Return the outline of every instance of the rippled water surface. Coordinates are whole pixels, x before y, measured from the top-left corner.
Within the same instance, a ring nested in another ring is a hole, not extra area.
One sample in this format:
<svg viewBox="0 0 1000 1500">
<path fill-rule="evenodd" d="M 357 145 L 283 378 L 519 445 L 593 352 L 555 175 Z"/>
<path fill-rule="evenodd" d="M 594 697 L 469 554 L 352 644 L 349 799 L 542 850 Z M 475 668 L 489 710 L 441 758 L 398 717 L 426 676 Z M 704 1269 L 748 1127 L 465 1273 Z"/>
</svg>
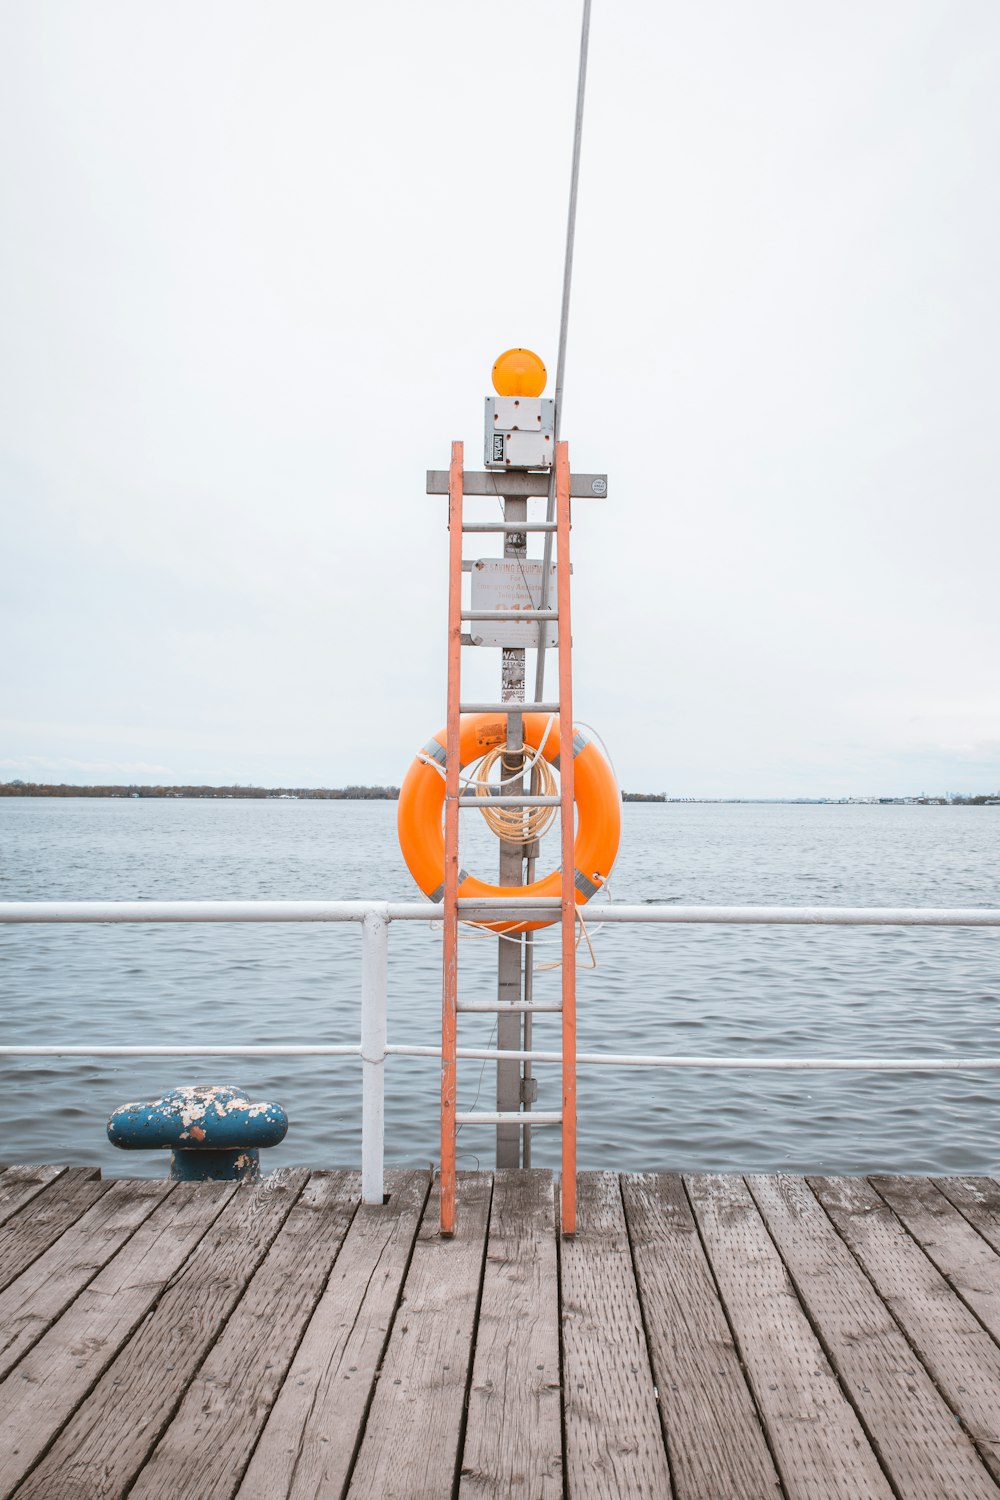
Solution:
<svg viewBox="0 0 1000 1500">
<path fill-rule="evenodd" d="M 1000 930 L 607 927 L 594 931 L 597 967 L 579 978 L 580 1050 L 728 1055 L 1000 1055 Z M 0 929 L 0 990 L 7 1043 L 248 1043 L 357 1040 L 360 1002 L 360 936 L 356 926 L 7 927 Z M 588 1069 L 580 1069 L 580 1166 L 704 1170 L 992 1172 L 1000 1167 L 1000 1073 L 876 1074 Z M 0 798 L 0 899 L 275 898 L 410 899 L 416 894 L 397 850 L 393 803 L 24 799 Z M 624 837 L 612 895 L 622 902 L 873 905 L 999 905 L 1000 808 L 635 805 L 624 808 Z M 0 1160 L 99 1163 L 107 1173 L 163 1172 L 163 1157 L 127 1156 L 107 1145 L 103 1125 L 114 1106 L 187 1082 L 233 1081 L 285 1105 L 293 1124 L 269 1163 L 356 1164 L 360 1158 L 360 1072 L 354 1060 L 153 1061 L 0 1061 Z M 399 923 L 390 933 L 390 1040 L 423 1043 L 439 1040 L 440 933 L 424 924 Z M 396 1058 L 387 1065 L 387 1158 L 397 1164 L 424 1165 L 437 1156 L 437 1063 Z M 462 946 L 464 992 L 489 994 L 495 982 L 495 940 L 472 935 Z M 490 1104 L 491 1072 L 480 1063 L 462 1065 L 459 1107 Z M 460 1134 L 461 1166 L 491 1163 L 490 1131 Z M 483 833 L 466 845 L 464 862 L 488 878 L 496 857 Z M 557 1165 L 557 1138 L 535 1130 L 535 1164 Z M 535 1021 L 536 1046 L 558 1046 L 557 1017 Z M 557 1107 L 555 1070 L 541 1068 L 540 1107 Z M 468 1018 L 462 1041 L 489 1041 L 490 1020 Z M 558 970 L 540 973 L 536 993 L 557 992 Z"/>
</svg>

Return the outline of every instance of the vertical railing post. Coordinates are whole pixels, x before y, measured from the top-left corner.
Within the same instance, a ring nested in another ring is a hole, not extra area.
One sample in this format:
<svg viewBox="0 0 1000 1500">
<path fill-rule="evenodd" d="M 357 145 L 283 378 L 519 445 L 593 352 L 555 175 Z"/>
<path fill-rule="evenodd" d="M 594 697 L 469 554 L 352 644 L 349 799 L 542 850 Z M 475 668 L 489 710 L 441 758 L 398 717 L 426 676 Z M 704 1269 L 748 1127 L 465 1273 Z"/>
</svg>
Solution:
<svg viewBox="0 0 1000 1500">
<path fill-rule="evenodd" d="M 362 1007 L 361 1030 L 362 1080 L 362 1200 L 370 1205 L 384 1202 L 384 1086 L 387 1032 L 387 990 L 388 922 L 384 907 L 373 907 L 365 912 L 362 922 Z"/>
</svg>

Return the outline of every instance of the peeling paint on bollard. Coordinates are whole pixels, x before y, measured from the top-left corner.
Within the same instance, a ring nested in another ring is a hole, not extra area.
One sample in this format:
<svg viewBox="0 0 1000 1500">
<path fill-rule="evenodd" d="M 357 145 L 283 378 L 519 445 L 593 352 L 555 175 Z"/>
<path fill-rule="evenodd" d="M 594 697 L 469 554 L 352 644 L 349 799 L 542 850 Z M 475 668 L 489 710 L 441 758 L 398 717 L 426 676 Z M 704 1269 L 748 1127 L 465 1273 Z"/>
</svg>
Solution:
<svg viewBox="0 0 1000 1500">
<path fill-rule="evenodd" d="M 223 1086 L 197 1086 L 173 1090 L 153 1102 L 128 1104 L 115 1111 L 106 1128 L 111 1143 L 125 1150 L 168 1149 L 172 1150 L 170 1177 L 187 1181 L 255 1181 L 259 1176 L 259 1149 L 277 1145 L 287 1133 L 287 1114 L 276 1103 L 254 1102 L 240 1089 Z"/>
</svg>

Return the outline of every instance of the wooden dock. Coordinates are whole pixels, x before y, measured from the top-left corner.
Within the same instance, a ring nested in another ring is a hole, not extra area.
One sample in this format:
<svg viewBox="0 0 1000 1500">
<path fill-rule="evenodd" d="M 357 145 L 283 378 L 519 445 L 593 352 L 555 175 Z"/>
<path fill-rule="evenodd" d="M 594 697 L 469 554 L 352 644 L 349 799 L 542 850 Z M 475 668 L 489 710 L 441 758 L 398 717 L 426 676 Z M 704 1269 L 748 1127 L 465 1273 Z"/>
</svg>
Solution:
<svg viewBox="0 0 1000 1500">
<path fill-rule="evenodd" d="M 991 1179 L 728 1177 L 582 1174 L 578 1235 L 559 1241 L 550 1173 L 512 1171 L 461 1176 L 457 1236 L 437 1236 L 438 1197 L 426 1173 L 391 1173 L 384 1206 L 361 1206 L 356 1173 L 285 1170 L 254 1186 L 102 1178 L 92 1169 L 13 1166 L 0 1173 L 0 1494 L 25 1500 L 337 1498 L 624 1497 L 964 1500 L 1000 1494 L 1000 1186 Z"/>
</svg>

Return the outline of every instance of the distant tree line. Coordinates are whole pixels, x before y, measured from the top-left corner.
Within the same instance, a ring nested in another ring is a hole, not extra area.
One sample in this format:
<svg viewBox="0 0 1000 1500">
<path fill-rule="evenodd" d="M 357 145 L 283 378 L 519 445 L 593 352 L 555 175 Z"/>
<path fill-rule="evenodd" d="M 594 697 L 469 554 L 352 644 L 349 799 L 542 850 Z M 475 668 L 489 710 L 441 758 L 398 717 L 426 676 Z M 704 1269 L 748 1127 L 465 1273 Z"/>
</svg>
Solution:
<svg viewBox="0 0 1000 1500">
<path fill-rule="evenodd" d="M 47 784 L 14 781 L 0 784 L 0 796 L 83 797 L 243 799 L 269 800 L 283 797 L 307 800 L 398 800 L 399 787 L 354 785 L 341 788 L 263 787 L 238 785 L 234 786 L 184 786 L 112 785 L 85 786 L 69 784 Z"/>
<path fill-rule="evenodd" d="M 13 781 L 0 784 L 0 795 L 13 796 L 74 797 L 242 799 L 264 800 L 282 798 L 294 798 L 302 800 L 398 800 L 400 788 L 393 786 L 350 785 L 342 788 L 264 787 L 239 785 L 223 786 L 106 785 L 84 786 L 69 784 L 47 784 Z M 666 794 L 622 792 L 623 802 L 666 802 Z"/>
<path fill-rule="evenodd" d="M 342 788 L 262 787 L 241 785 L 221 786 L 102 785 L 46 784 L 15 780 L 0 784 L 0 796 L 151 798 L 249 799 L 264 800 L 291 798 L 306 800 L 398 800 L 400 788 L 393 786 L 350 785 Z M 995 805 L 1000 803 L 1000 791 L 975 795 L 943 797 L 878 798 L 881 804 L 958 805 Z M 728 798 L 668 798 L 665 793 L 643 793 L 623 791 L 623 802 L 649 803 L 682 802 L 748 802 L 756 799 Z M 840 802 L 848 799 L 799 799 L 787 799 L 796 802 Z M 761 799 L 775 802 L 783 799 Z"/>
</svg>

